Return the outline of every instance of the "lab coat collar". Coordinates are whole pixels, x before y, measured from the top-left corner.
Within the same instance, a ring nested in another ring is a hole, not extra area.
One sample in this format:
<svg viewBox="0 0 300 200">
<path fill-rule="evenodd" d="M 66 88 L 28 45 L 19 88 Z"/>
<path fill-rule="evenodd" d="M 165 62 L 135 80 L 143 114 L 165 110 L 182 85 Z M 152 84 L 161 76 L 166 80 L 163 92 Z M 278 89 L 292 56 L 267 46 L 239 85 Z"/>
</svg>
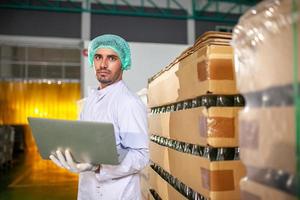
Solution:
<svg viewBox="0 0 300 200">
<path fill-rule="evenodd" d="M 98 96 L 98 100 L 102 99 L 106 94 L 114 90 L 114 88 L 118 87 L 119 85 L 123 84 L 123 81 L 121 80 L 119 81 L 114 83 L 102 89 L 99 88 L 101 87 L 95 88 L 91 91 L 96 95 Z"/>
</svg>

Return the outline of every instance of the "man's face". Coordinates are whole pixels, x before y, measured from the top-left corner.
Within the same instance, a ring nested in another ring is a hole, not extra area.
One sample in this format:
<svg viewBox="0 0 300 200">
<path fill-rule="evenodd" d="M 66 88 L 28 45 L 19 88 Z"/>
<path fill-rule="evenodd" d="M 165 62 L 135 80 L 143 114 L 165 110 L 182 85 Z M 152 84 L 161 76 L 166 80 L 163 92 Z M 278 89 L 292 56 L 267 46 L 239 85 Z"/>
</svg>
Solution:
<svg viewBox="0 0 300 200">
<path fill-rule="evenodd" d="M 108 49 L 102 48 L 96 51 L 94 58 L 94 66 L 95 72 L 97 79 L 100 83 L 100 87 L 103 88 L 118 81 L 122 79 L 121 61 L 120 60 L 117 53 L 111 49 Z"/>
</svg>

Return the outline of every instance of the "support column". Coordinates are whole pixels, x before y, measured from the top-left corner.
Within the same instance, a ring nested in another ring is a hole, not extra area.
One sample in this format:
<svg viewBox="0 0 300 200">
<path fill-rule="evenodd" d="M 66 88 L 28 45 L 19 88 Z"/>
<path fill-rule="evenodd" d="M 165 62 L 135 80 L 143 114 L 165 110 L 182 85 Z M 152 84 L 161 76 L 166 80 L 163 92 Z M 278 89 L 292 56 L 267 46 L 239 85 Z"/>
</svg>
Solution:
<svg viewBox="0 0 300 200">
<path fill-rule="evenodd" d="M 84 40 L 90 40 L 91 24 L 91 13 L 89 12 L 82 12 L 81 17 L 81 39 Z M 85 9 L 90 9 L 91 7 L 91 5 L 90 0 L 85 0 L 83 1 L 82 2 L 82 7 L 85 11 Z"/>
<path fill-rule="evenodd" d="M 187 39 L 188 45 L 193 45 L 195 41 L 195 20 L 192 18 L 188 18 L 187 23 Z M 194 0 L 192 0 L 190 1 L 191 5 L 188 8 L 188 16 L 193 16 L 194 2 Z"/>
<path fill-rule="evenodd" d="M 86 90 L 87 84 L 86 73 L 89 68 L 90 68 L 88 62 L 88 58 L 86 54 L 87 53 L 86 49 L 88 48 L 88 44 L 90 40 L 91 30 L 91 13 L 89 12 L 82 12 L 81 15 L 81 60 L 81 64 L 80 69 L 81 75 L 80 80 L 81 78 L 81 96 L 82 98 L 87 96 L 87 92 Z M 92 8 L 91 7 L 91 3 L 90 0 L 86 0 L 82 1 L 82 6 L 83 10 Z"/>
</svg>

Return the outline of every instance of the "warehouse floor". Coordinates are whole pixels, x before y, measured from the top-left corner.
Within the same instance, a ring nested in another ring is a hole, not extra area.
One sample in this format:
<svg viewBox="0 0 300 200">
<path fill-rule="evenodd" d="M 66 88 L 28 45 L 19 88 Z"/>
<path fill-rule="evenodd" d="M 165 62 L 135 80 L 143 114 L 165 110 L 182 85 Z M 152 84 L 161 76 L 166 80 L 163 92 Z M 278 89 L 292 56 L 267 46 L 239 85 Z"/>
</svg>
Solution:
<svg viewBox="0 0 300 200">
<path fill-rule="evenodd" d="M 61 200 L 72 200 L 76 199 L 77 193 L 77 176 L 60 169 L 55 166 L 49 161 L 45 161 L 41 160 L 38 154 L 33 152 L 31 152 L 24 154 L 19 154 L 13 163 L 11 168 L 8 168 L 0 171 L 0 200 L 20 200 L 18 199 L 26 200 L 54 200 L 52 199 Z"/>
</svg>

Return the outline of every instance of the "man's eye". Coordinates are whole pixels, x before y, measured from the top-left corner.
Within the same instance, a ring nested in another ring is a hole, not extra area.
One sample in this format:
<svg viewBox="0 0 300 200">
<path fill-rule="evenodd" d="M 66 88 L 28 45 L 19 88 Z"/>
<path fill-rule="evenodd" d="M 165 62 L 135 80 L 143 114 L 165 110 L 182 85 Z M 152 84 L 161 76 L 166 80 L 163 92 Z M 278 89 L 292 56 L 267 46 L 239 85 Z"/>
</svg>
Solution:
<svg viewBox="0 0 300 200">
<path fill-rule="evenodd" d="M 113 56 L 110 56 L 109 59 L 110 61 L 114 61 L 118 59 L 117 58 Z"/>
<path fill-rule="evenodd" d="M 99 55 L 95 55 L 94 59 L 95 58 L 97 60 L 101 59 L 100 58 L 100 56 Z"/>
</svg>

